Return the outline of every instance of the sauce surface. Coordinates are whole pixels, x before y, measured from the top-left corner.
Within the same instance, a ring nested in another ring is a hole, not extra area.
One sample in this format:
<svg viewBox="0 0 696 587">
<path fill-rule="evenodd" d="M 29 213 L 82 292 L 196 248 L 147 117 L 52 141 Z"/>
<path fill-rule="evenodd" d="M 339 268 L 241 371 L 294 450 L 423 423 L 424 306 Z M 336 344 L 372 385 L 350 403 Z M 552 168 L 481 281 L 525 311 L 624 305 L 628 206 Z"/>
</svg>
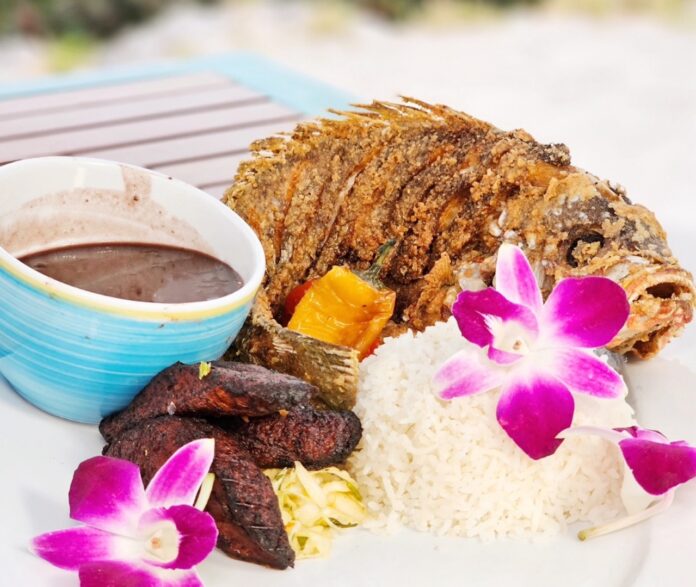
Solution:
<svg viewBox="0 0 696 587">
<path fill-rule="evenodd" d="M 178 303 L 202 301 L 223 297 L 241 288 L 244 283 L 242 278 L 232 267 L 217 259 L 197 251 L 158 245 L 131 243 L 109 243 L 105 244 L 83 245 L 49 250 L 29 255 L 19 259 L 25 264 L 45 275 L 67 284 L 92 292 L 125 300 L 165 303 Z"/>
</svg>

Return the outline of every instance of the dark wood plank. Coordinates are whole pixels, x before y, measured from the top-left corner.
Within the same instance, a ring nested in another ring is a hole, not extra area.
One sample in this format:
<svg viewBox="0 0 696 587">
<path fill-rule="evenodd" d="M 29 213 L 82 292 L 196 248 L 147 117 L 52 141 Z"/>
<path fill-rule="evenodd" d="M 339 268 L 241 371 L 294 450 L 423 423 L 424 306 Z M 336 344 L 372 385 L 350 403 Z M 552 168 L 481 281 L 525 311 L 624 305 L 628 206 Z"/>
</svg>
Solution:
<svg viewBox="0 0 696 587">
<path fill-rule="evenodd" d="M 229 186 L 231 185 L 232 181 L 225 181 L 227 182 L 218 183 L 207 185 L 202 185 L 198 186 L 199 188 L 217 199 L 221 199 Z"/>
<path fill-rule="evenodd" d="M 180 139 L 168 139 L 151 141 L 121 147 L 90 151 L 88 156 L 119 161 L 145 167 L 161 166 L 191 159 L 199 159 L 225 153 L 246 152 L 251 142 L 278 132 L 292 129 L 299 119 L 299 115 L 291 114 L 281 120 L 255 125 L 212 131 L 208 133 Z"/>
<path fill-rule="evenodd" d="M 71 90 L 44 93 L 4 100 L 0 100 L 0 119 L 22 116 L 29 116 L 50 111 L 66 109 L 74 109 L 102 103 L 115 103 L 127 100 L 133 101 L 159 95 L 164 96 L 176 92 L 228 86 L 234 82 L 222 75 L 208 72 L 186 75 L 168 76 L 126 83 L 110 84 Z"/>
<path fill-rule="evenodd" d="M 200 135 L 223 128 L 256 126 L 262 123 L 292 116 L 295 112 L 284 106 L 269 102 L 232 106 L 198 112 L 118 124 L 113 124 L 72 131 L 60 131 L 46 136 L 9 140 L 0 140 L 0 163 L 24 158 L 51 155 L 75 155 L 162 139 L 185 138 L 191 136 Z"/>
<path fill-rule="evenodd" d="M 231 184 L 237 167 L 242 160 L 249 156 L 246 152 L 237 154 L 232 154 L 192 161 L 152 167 L 156 171 L 197 186 L 208 186 L 226 183 Z"/>
<path fill-rule="evenodd" d="M 219 107 L 264 100 L 262 95 L 249 89 L 239 86 L 231 85 L 227 87 L 209 89 L 203 88 L 194 93 L 182 93 L 172 92 L 167 96 L 157 95 L 135 101 L 124 100 L 74 109 L 6 120 L 0 123 L 0 140 L 39 136 L 59 131 L 75 130 L 120 122 L 129 122 L 154 118 L 174 114 L 180 114 Z"/>
</svg>

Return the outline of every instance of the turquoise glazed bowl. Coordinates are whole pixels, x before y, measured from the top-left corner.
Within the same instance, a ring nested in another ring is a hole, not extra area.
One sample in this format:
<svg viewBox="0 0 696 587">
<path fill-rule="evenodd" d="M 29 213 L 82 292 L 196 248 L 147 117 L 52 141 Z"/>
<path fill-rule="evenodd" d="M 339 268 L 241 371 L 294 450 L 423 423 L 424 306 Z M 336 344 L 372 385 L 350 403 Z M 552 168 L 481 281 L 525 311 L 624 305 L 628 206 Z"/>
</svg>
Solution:
<svg viewBox="0 0 696 587">
<path fill-rule="evenodd" d="M 20 161 L 0 168 L 0 372 L 25 399 L 48 413 L 79 422 L 95 423 L 105 416 L 126 406 L 156 373 L 177 361 L 192 363 L 219 358 L 231 344 L 247 316 L 265 271 L 264 251 L 252 229 L 225 205 L 203 192 L 180 181 L 150 171 L 118 163 L 83 158 L 53 157 Z M 40 274 L 17 259 L 27 255 L 67 245 L 131 242 L 185 247 L 211 255 L 233 266 L 246 282 L 242 288 L 225 297 L 201 302 L 170 304 L 128 301 L 84 291 Z"/>
</svg>

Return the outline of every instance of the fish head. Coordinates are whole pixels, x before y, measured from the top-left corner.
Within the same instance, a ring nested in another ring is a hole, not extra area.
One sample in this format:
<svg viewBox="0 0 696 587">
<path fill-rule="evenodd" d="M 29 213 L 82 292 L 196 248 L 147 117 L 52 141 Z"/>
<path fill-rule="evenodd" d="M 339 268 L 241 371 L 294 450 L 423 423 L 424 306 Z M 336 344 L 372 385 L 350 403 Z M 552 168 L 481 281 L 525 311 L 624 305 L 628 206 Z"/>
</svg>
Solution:
<svg viewBox="0 0 696 587">
<path fill-rule="evenodd" d="M 691 321 L 696 297 L 693 279 L 690 273 L 680 266 L 667 244 L 665 231 L 651 212 L 643 206 L 632 203 L 623 189 L 584 172 L 576 172 L 551 180 L 544 195 L 527 215 L 527 224 L 520 232 L 523 247 L 525 240 L 543 289 L 547 294 L 560 279 L 571 276 L 602 275 L 620 284 L 626 292 L 631 308 L 630 316 L 625 326 L 608 347 L 614 351 L 646 358 L 656 354 Z"/>
</svg>

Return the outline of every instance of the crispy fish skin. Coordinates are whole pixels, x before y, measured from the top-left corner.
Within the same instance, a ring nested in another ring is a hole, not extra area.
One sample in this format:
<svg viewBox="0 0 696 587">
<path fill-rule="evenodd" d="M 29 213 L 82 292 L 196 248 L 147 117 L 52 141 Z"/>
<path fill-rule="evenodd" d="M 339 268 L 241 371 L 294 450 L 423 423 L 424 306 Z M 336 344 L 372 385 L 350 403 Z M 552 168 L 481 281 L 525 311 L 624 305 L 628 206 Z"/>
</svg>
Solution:
<svg viewBox="0 0 696 587">
<path fill-rule="evenodd" d="M 358 352 L 353 349 L 325 343 L 283 327 L 274 319 L 265 292 L 259 291 L 250 315 L 232 347 L 228 352 L 228 358 L 252 364 L 261 364 L 267 367 L 305 380 L 320 390 L 322 399 L 330 406 L 337 409 L 348 409 L 354 406 L 358 379 Z M 316 368 L 323 365 L 327 368 Z"/>
<path fill-rule="evenodd" d="M 543 248 L 527 253 L 542 279 L 543 289 L 548 293 L 556 282 L 567 276 L 602 275 L 618 282 L 626 291 L 631 308 L 628 322 L 607 348 L 615 352 L 648 358 L 656 354 L 692 320 L 695 295 L 692 275 L 678 265 L 666 242 L 666 234 L 651 211 L 631 202 L 622 188 L 600 180 L 584 172 L 577 172 L 550 182 L 543 201 L 530 214 L 516 206 L 509 207 L 511 225 L 523 235 L 520 243 L 543 242 Z"/>
<path fill-rule="evenodd" d="M 287 410 L 295 406 L 309 404 L 316 390 L 309 383 L 285 374 L 272 372 L 260 366 L 221 361 L 213 362 L 211 372 L 201 379 L 199 375 L 199 366 L 177 363 L 161 372 L 138 394 L 127 408 L 104 419 L 100 425 L 100 431 L 107 442 L 120 435 L 123 431 L 148 419 L 163 415 L 228 416 L 235 415 L 252 417 L 268 415 L 281 410 Z"/>
<path fill-rule="evenodd" d="M 108 456 L 129 460 L 139 465 L 144 483 L 148 483 L 155 473 L 178 448 L 194 440 L 211 437 L 215 439 L 215 457 L 210 470 L 216 477 L 210 499 L 206 509 L 214 518 L 219 529 L 218 547 L 231 557 L 279 569 L 284 569 L 294 564 L 294 553 L 291 547 L 282 521 L 277 498 L 269 481 L 244 448 L 230 435 L 202 420 L 165 416 L 142 423 L 126 431 L 105 447 L 103 453 Z"/>
<path fill-rule="evenodd" d="M 239 422 L 231 428 L 233 435 L 262 469 L 292 467 L 295 461 L 300 461 L 307 469 L 319 469 L 344 462 L 356 447 L 362 435 L 362 429 L 360 421 L 352 411 L 317 410 L 309 407 L 297 407 L 286 413 L 250 419 L 246 422 Z"/>
<path fill-rule="evenodd" d="M 630 321 L 609 347 L 614 351 L 645 357 L 654 355 L 692 319 L 695 292 L 692 276 L 680 266 L 667 245 L 664 231 L 651 212 L 630 202 L 623 189 L 572 166 L 569 151 L 563 144 L 542 145 L 522 130 L 507 132 L 450 108 L 406 98 L 402 104 L 375 102 L 355 111 L 339 113 L 339 118 L 302 123 L 291 133 L 252 144 L 253 157 L 240 165 L 234 184 L 226 191 L 225 202 L 253 226 L 265 249 L 268 270 L 264 289 L 232 352 L 239 357 L 297 375 L 315 383 L 333 406 L 352 407 L 357 386 L 357 359 L 347 349 L 333 348 L 295 333 L 291 335 L 275 321 L 290 290 L 299 283 L 324 275 L 333 265 L 346 264 L 360 270 L 368 267 L 378 247 L 391 238 L 398 243 L 382 274 L 385 284 L 397 292 L 396 328 L 421 329 L 448 316 L 450 304 L 461 289 L 491 285 L 497 248 L 505 241 L 520 245 L 531 260 L 546 296 L 558 281 L 566 276 L 607 275 L 627 290 L 631 307 Z"/>
</svg>

